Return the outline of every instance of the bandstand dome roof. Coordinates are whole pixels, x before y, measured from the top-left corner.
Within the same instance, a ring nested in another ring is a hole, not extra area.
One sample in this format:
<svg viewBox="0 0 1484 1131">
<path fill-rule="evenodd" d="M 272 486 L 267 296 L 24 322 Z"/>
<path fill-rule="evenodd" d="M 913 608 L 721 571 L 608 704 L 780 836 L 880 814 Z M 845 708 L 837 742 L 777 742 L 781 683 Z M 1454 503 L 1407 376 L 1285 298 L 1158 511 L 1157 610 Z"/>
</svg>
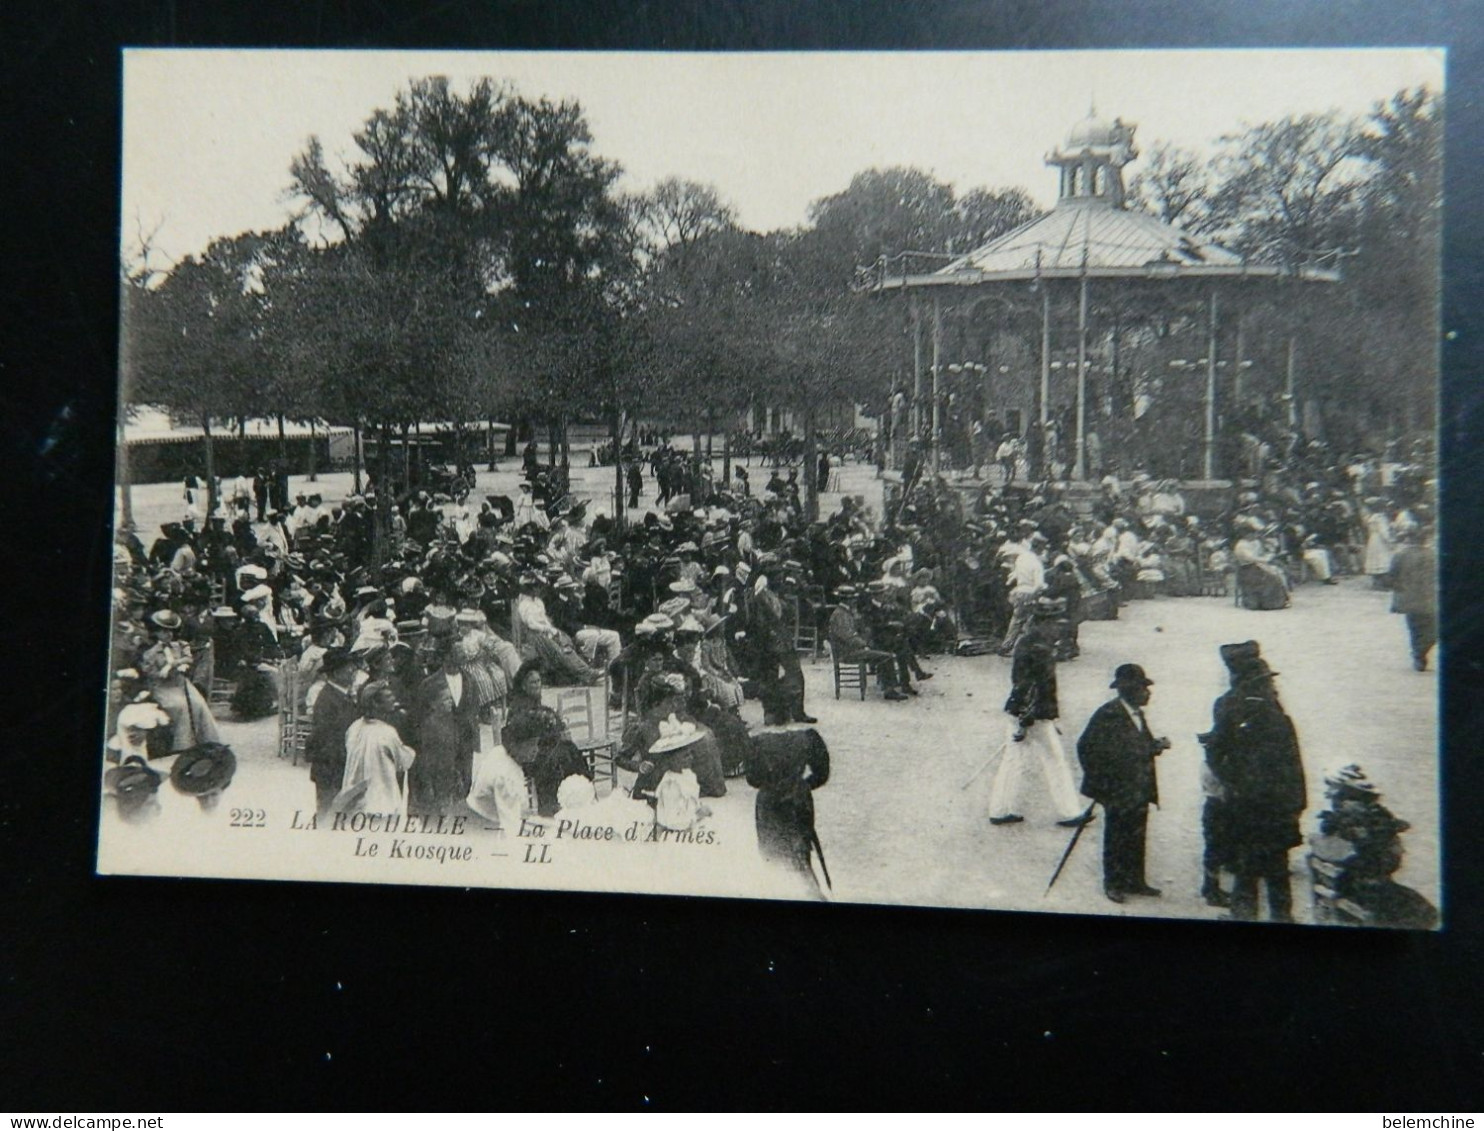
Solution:
<svg viewBox="0 0 1484 1131">
<path fill-rule="evenodd" d="M 1047 156 L 1047 163 L 1062 169 L 1062 195 L 1053 209 L 928 273 L 889 275 L 883 266 L 873 289 L 882 290 L 944 286 L 964 286 L 1044 278 L 1151 278 L 1277 277 L 1291 275 L 1310 280 L 1337 281 L 1334 271 L 1303 267 L 1296 270 L 1249 260 L 1218 243 L 1190 233 L 1151 214 L 1124 206 L 1121 169 L 1138 156 L 1133 144 L 1134 126 L 1116 118 L 1109 122 L 1092 112 L 1071 128 L 1061 149 Z"/>
<path fill-rule="evenodd" d="M 1115 124 L 1097 116 L 1095 111 L 1090 111 L 1088 117 L 1074 125 L 1068 133 L 1063 147 L 1067 150 L 1075 150 L 1084 148 L 1112 146 L 1118 139 Z"/>
</svg>

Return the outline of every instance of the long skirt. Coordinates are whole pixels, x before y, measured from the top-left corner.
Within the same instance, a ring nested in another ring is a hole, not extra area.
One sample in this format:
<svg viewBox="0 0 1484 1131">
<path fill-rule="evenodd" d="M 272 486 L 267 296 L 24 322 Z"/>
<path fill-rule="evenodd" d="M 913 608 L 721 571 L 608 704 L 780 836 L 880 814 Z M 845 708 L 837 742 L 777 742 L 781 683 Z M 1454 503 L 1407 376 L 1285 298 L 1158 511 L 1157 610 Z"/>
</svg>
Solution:
<svg viewBox="0 0 1484 1131">
<path fill-rule="evenodd" d="M 1236 573 L 1243 607 L 1252 610 L 1273 610 L 1286 608 L 1289 604 L 1288 585 L 1282 573 L 1273 567 L 1258 563 L 1239 564 Z"/>
</svg>

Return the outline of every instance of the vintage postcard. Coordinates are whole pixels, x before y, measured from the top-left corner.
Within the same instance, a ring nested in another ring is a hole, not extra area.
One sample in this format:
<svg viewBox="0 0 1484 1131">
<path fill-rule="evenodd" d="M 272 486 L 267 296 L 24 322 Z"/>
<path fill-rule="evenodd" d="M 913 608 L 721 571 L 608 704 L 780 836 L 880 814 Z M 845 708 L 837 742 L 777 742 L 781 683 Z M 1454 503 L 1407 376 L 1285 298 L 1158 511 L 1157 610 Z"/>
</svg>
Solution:
<svg viewBox="0 0 1484 1131">
<path fill-rule="evenodd" d="M 117 507 L 108 725 L 99 745 L 100 873 L 608 891 L 1429 929 L 1441 924 L 1437 605 L 1437 418 L 1444 52 L 1409 49 L 733 55 L 136 50 L 125 55 Z"/>
</svg>

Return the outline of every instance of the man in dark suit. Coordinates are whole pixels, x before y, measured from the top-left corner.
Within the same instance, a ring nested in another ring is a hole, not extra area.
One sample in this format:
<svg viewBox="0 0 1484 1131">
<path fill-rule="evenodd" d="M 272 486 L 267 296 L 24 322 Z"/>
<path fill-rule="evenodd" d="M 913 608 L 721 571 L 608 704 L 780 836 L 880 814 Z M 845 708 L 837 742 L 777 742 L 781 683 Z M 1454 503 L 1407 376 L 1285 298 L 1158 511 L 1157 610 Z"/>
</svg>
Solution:
<svg viewBox="0 0 1484 1131">
<path fill-rule="evenodd" d="M 1105 895 L 1114 903 L 1124 903 L 1128 895 L 1160 896 L 1160 891 L 1145 880 L 1146 835 L 1148 806 L 1158 801 L 1154 758 L 1170 746 L 1168 738 L 1154 738 L 1142 710 L 1149 702 L 1152 683 L 1138 664 L 1124 663 L 1117 668 L 1111 686 L 1119 695 L 1094 712 L 1078 742 L 1077 751 L 1084 773 L 1081 792 L 1104 807 L 1105 819 L 1103 866 Z"/>
<path fill-rule="evenodd" d="M 415 714 L 417 759 L 409 773 L 409 809 L 417 814 L 442 814 L 454 812 L 471 787 L 473 756 L 478 743 L 478 718 L 475 688 L 463 678 L 462 666 L 476 658 L 476 650 L 462 641 L 444 643 L 440 658 L 441 669 L 426 678 L 418 688 Z"/>
<path fill-rule="evenodd" d="M 773 582 L 785 587 L 788 583 L 782 563 L 772 558 L 761 563 L 764 576 L 754 588 L 748 632 L 753 638 L 758 664 L 759 695 L 764 707 L 766 725 L 785 725 L 791 722 L 817 723 L 817 719 L 807 714 L 804 707 L 805 681 L 795 645 L 791 623 L 781 598 L 771 587 Z"/>
<path fill-rule="evenodd" d="M 1418 529 L 1403 534 L 1403 548 L 1393 557 L 1390 570 L 1393 595 L 1391 612 L 1405 615 L 1410 638 L 1414 670 L 1427 671 L 1429 654 L 1437 641 L 1438 623 L 1436 593 L 1436 556 L 1429 536 Z"/>
<path fill-rule="evenodd" d="M 346 760 L 346 731 L 359 715 L 351 689 L 357 663 L 345 648 L 335 648 L 327 651 L 321 664 L 327 680 L 314 701 L 310 733 L 305 741 L 305 752 L 316 791 L 318 812 L 323 814 L 329 811 L 332 801 L 341 789 Z"/>
</svg>

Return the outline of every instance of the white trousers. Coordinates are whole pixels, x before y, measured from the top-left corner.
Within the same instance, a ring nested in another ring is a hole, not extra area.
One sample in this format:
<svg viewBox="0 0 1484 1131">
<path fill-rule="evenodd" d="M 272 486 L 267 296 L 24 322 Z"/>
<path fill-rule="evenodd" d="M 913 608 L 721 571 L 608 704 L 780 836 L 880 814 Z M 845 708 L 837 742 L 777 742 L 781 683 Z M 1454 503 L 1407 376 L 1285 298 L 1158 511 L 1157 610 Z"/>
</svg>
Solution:
<svg viewBox="0 0 1484 1131">
<path fill-rule="evenodd" d="M 583 657 L 590 666 L 596 666 L 596 657 L 600 651 L 605 655 L 602 671 L 617 658 L 623 648 L 619 632 L 587 626 L 578 631 L 574 639 L 576 645 Z"/>
<path fill-rule="evenodd" d="M 1303 553 L 1303 559 L 1313 573 L 1316 579 L 1322 582 L 1328 580 L 1332 575 L 1332 569 L 1329 550 L 1323 547 L 1306 549 Z"/>
<path fill-rule="evenodd" d="M 1018 742 L 1013 737 L 1018 722 L 1011 718 L 1001 761 L 993 781 L 990 794 L 990 817 L 997 818 L 1023 814 L 1021 806 L 1025 776 L 1029 765 L 1037 763 L 1046 782 L 1059 821 L 1081 816 L 1088 804 L 1075 787 L 1060 737 L 1052 721 L 1038 720 L 1028 728 L 1024 739 Z"/>
</svg>

